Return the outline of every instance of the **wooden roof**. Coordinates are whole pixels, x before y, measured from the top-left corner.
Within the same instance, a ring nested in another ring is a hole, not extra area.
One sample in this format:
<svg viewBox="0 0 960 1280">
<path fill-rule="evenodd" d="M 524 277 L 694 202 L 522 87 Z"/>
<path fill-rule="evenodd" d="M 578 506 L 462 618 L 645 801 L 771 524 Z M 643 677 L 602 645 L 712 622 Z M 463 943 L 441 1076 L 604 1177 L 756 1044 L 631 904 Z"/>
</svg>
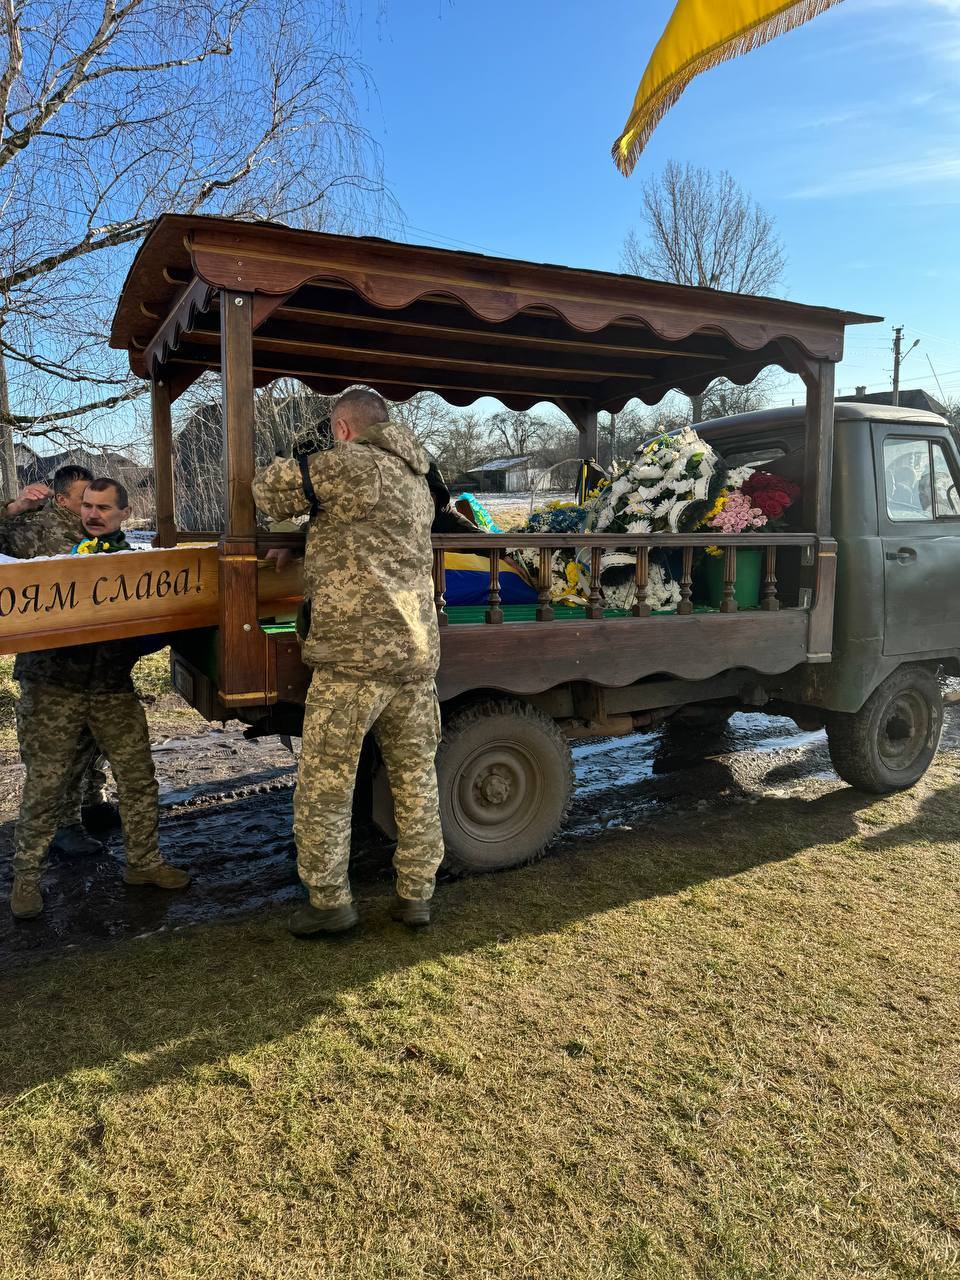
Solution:
<svg viewBox="0 0 960 1280">
<path fill-rule="evenodd" d="M 570 410 L 620 409 L 633 396 L 654 404 L 673 388 L 695 394 L 720 375 L 745 384 L 770 363 L 793 369 L 805 357 L 836 362 L 841 358 L 845 325 L 874 322 L 878 317 L 652 281 L 643 278 L 386 241 L 291 229 L 275 224 L 167 214 L 158 219 L 142 244 L 122 289 L 109 344 L 128 351 L 134 373 L 167 379 L 174 399 L 205 370 L 220 367 L 219 290 L 253 293 L 255 384 L 290 375 L 329 395 L 355 383 L 369 383 L 391 400 L 404 400 L 421 390 L 435 391 L 452 404 L 465 405 L 487 394 L 518 410 L 545 399 Z"/>
</svg>

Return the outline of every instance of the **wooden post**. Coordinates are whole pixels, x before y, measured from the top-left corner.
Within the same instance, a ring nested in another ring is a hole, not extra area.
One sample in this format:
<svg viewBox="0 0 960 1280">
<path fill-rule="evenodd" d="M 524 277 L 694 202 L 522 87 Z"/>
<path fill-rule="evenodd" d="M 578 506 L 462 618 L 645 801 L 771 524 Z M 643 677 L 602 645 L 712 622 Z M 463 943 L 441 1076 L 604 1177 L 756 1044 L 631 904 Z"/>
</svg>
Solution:
<svg viewBox="0 0 960 1280">
<path fill-rule="evenodd" d="M 486 611 L 486 622 L 492 624 L 501 624 L 503 620 L 503 614 L 501 606 L 500 583 L 499 575 L 500 553 L 499 548 L 493 548 L 490 552 L 490 571 L 488 597 L 488 607 Z"/>
<path fill-rule="evenodd" d="M 578 426 L 581 432 L 581 457 L 585 460 L 591 460 L 598 461 L 598 414 L 596 409 L 584 409 L 579 416 Z"/>
<path fill-rule="evenodd" d="M 693 613 L 692 592 L 692 578 L 693 546 L 684 546 L 682 550 L 682 568 L 680 586 L 680 600 L 677 606 L 677 614 L 684 615 Z"/>
<path fill-rule="evenodd" d="M 445 608 L 445 554 L 443 548 L 435 548 L 433 555 L 434 601 L 438 625 L 443 626 L 447 625 L 449 620 Z"/>
<path fill-rule="evenodd" d="M 806 371 L 800 370 L 806 384 L 806 441 L 804 487 L 804 526 L 821 537 L 830 536 L 834 427 L 834 390 L 835 368 L 833 362 L 819 361 L 809 365 Z"/>
<path fill-rule="evenodd" d="M 170 547 L 176 545 L 176 532 L 174 498 L 172 426 L 169 384 L 165 378 L 153 378 L 150 383 L 151 413 L 154 469 L 155 513 L 156 534 L 153 543 L 154 547 Z"/>
<path fill-rule="evenodd" d="M 225 515 L 224 529 L 227 540 L 253 538 L 256 530 L 255 508 L 251 488 L 254 472 L 254 406 L 252 328 L 252 295 L 224 290 L 220 293 L 221 339 L 221 370 L 223 386 L 223 404 Z"/>
<path fill-rule="evenodd" d="M 724 549 L 724 576 L 722 596 L 720 611 L 724 613 L 736 612 L 739 608 L 735 595 L 737 552 L 735 547 L 729 546 Z"/>
<path fill-rule="evenodd" d="M 545 547 L 541 547 L 539 561 L 538 600 L 536 615 L 536 621 L 551 621 L 555 618 L 551 602 L 552 580 L 552 549 Z"/>
<path fill-rule="evenodd" d="M 776 562 L 777 551 L 776 546 L 770 545 L 765 550 L 765 567 L 761 597 L 761 608 L 766 611 L 779 611 L 779 603 L 777 591 Z"/>
<path fill-rule="evenodd" d="M 256 537 L 256 516 L 251 487 L 254 471 L 254 403 L 252 329 L 253 294 L 223 289 L 220 293 L 221 357 L 223 412 L 225 520 L 220 546 L 220 588 L 219 677 L 220 698 L 228 705 L 263 705 L 276 701 L 275 651 L 258 623 L 258 587 Z"/>
<path fill-rule="evenodd" d="M 591 619 L 602 619 L 604 615 L 600 581 L 601 573 L 601 549 L 595 546 L 591 550 L 590 581 L 586 616 Z"/>
<path fill-rule="evenodd" d="M 639 546 L 636 551 L 635 574 L 635 595 L 632 610 L 633 617 L 643 617 L 650 616 L 652 610 L 648 598 L 649 552 L 647 546 Z"/>
<path fill-rule="evenodd" d="M 598 458 L 598 411 L 594 408 L 589 408 L 580 403 L 561 398 L 557 400 L 557 404 L 576 426 L 580 434 L 580 456 L 582 460 L 596 462 Z"/>
</svg>

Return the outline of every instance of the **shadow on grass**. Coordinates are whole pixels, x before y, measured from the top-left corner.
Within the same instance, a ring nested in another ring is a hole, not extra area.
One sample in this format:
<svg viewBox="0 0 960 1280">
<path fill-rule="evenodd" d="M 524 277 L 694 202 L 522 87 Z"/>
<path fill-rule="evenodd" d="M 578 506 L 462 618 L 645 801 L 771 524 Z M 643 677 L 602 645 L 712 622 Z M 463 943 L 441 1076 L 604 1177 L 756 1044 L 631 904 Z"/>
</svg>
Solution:
<svg viewBox="0 0 960 1280">
<path fill-rule="evenodd" d="M 931 790 L 921 801 L 916 811 L 908 821 L 887 827 L 873 835 L 863 837 L 863 847 L 872 851 L 891 850 L 910 844 L 935 842 L 939 840 L 954 842 L 960 837 L 960 782 Z"/>
<path fill-rule="evenodd" d="M 361 906 L 361 930 L 341 940 L 302 942 L 290 938 L 277 911 L 263 911 L 238 923 L 200 928 L 86 954 L 66 954 L 0 982 L 0 1079 L 7 1094 L 17 1095 L 81 1068 L 107 1068 L 119 1090 L 138 1091 L 299 1030 L 318 1016 L 335 1014 L 344 1001 L 389 974 L 498 946 L 512 938 L 561 932 L 596 915 L 787 859 L 813 845 L 843 840 L 858 831 L 854 815 L 870 800 L 848 789 L 807 800 L 771 798 L 708 815 L 685 813 L 631 831 L 567 847 L 534 865 L 490 876 L 447 882 L 438 893 L 438 920 L 430 931 L 414 934 L 387 920 L 388 890 L 381 867 L 373 882 L 364 874 L 354 880 Z"/>
</svg>

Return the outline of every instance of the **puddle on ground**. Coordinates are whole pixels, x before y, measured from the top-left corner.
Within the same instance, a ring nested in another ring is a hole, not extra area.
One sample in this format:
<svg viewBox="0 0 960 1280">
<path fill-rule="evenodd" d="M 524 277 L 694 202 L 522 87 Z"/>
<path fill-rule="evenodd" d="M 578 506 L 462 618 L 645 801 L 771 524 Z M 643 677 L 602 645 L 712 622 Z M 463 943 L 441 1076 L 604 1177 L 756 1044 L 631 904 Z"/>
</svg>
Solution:
<svg viewBox="0 0 960 1280">
<path fill-rule="evenodd" d="M 52 859 L 45 878 L 46 911 L 37 921 L 15 922 L 4 906 L 0 911 L 0 961 L 7 970 L 71 947 L 90 947 L 237 916 L 301 900 L 291 828 L 294 767 L 288 754 L 265 743 L 260 751 L 229 732 L 172 740 L 157 761 L 162 780 L 161 842 L 171 862 L 190 868 L 196 879 L 185 893 L 172 894 L 149 888 L 130 889 L 122 885 L 120 850 L 114 839 L 101 855 L 74 861 Z M 561 850 L 611 831 L 667 819 L 672 812 L 746 805 L 765 795 L 801 795 L 816 781 L 819 794 L 825 779 L 833 779 L 824 733 L 802 731 L 786 719 L 738 712 L 723 729 L 684 729 L 668 726 L 655 733 L 578 742 L 573 748 L 577 788 L 569 819 L 555 846 Z M 356 836 L 353 877 L 358 888 L 389 885 L 391 848 L 373 831 Z M 241 758 L 229 767 L 229 777 L 204 777 L 204 764 L 214 747 L 230 746 Z M 942 750 L 955 752 L 960 744 L 960 715 L 948 714 Z M 0 839 L 8 850 L 12 842 L 12 822 L 0 827 Z M 164 763 L 175 753 L 184 757 L 173 772 Z"/>
</svg>

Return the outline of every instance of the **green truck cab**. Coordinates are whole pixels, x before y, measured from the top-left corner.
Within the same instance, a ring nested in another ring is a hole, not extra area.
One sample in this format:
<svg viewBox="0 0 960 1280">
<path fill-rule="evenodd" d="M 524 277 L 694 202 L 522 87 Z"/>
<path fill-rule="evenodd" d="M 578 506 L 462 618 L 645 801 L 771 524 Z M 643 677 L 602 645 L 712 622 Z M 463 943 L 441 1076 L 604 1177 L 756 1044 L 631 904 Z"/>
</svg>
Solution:
<svg viewBox="0 0 960 1280">
<path fill-rule="evenodd" d="M 946 419 L 923 411 L 869 404 L 836 404 L 830 526 L 836 541 L 837 568 L 830 663 L 805 663 L 763 686 L 772 710 L 785 709 L 806 725 L 825 725 L 833 764 L 842 778 L 863 790 L 882 792 L 910 786 L 926 771 L 937 749 L 944 713 L 938 676 L 960 674 L 960 601 L 955 586 L 960 565 L 960 456 L 955 435 Z M 788 471 L 803 446 L 803 417 L 796 411 L 775 409 L 707 424 L 702 433 L 722 452 Z"/>
<path fill-rule="evenodd" d="M 837 543 L 837 570 L 831 662 L 801 665 L 769 689 L 771 700 L 795 704 L 802 722 L 826 725 L 832 761 L 841 777 L 864 790 L 882 792 L 910 786 L 922 776 L 936 752 L 942 726 L 943 706 L 938 675 L 960 675 L 960 600 L 955 589 L 960 562 L 960 456 L 950 423 L 937 415 L 916 410 L 868 404 L 837 403 L 835 417 L 831 526 Z M 759 454 L 768 453 L 772 469 L 802 446 L 802 423 L 788 411 L 772 411 L 709 425 L 704 435 L 718 443 L 732 430 L 742 442 L 746 433 Z"/>
</svg>

